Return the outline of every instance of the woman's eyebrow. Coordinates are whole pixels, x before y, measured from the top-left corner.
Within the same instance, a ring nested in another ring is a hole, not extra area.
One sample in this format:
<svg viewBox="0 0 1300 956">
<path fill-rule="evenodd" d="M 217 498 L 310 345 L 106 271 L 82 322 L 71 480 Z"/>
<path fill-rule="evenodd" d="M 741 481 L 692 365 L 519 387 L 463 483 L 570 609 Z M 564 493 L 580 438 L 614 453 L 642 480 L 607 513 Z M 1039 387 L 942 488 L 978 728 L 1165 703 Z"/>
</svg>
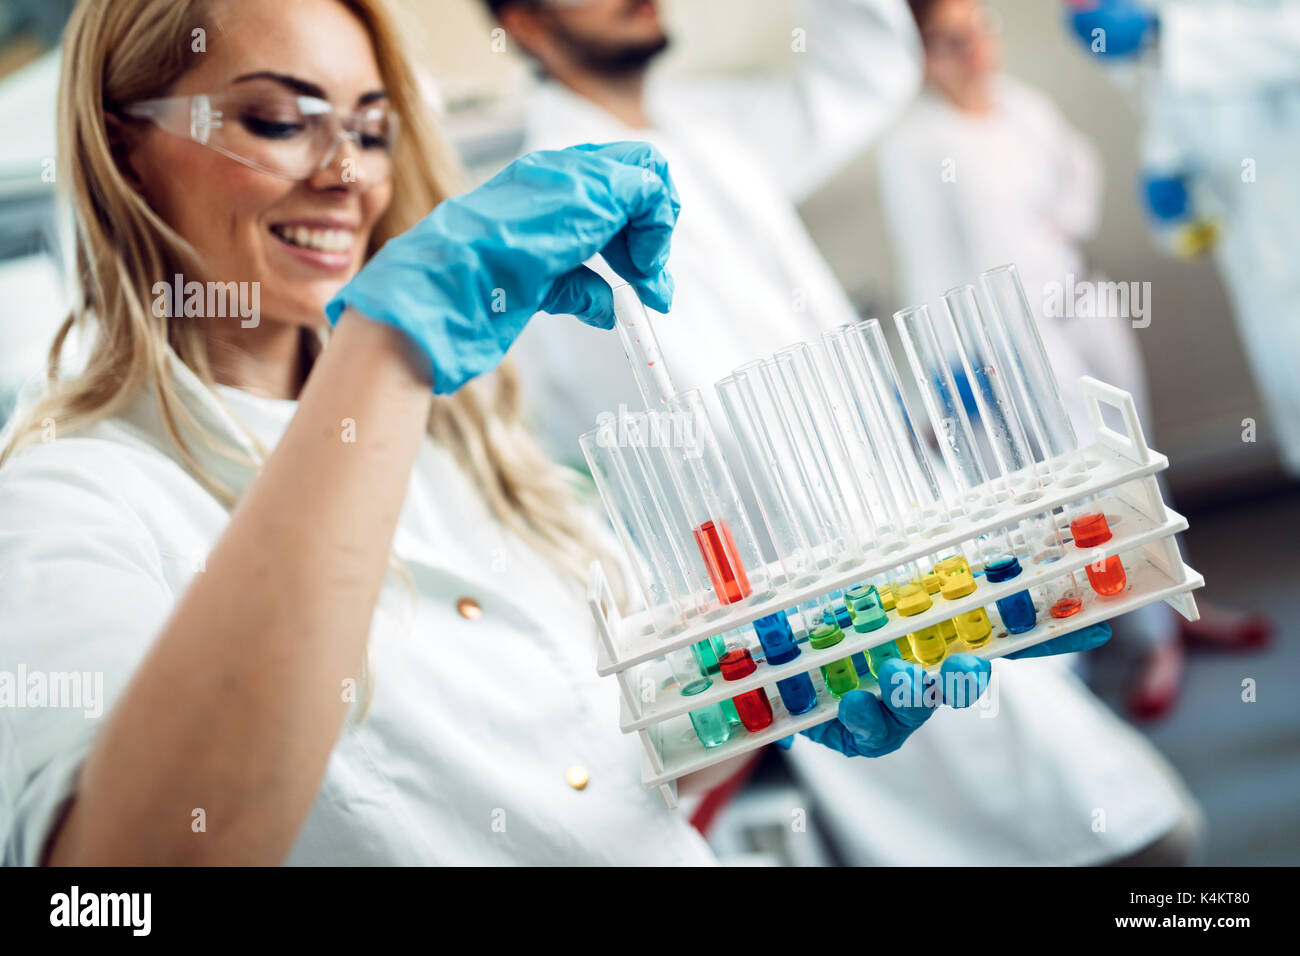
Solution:
<svg viewBox="0 0 1300 956">
<path fill-rule="evenodd" d="M 319 99 L 326 99 L 325 92 L 320 86 L 293 76 L 269 71 L 259 71 L 241 75 L 232 81 L 230 85 L 257 79 L 269 79 L 293 90 L 301 95 L 313 97 Z"/>
<path fill-rule="evenodd" d="M 232 81 L 231 85 L 255 79 L 267 79 L 285 86 L 304 96 L 309 96 L 319 99 L 327 99 L 325 92 L 320 86 L 293 76 L 269 71 L 258 71 L 239 76 Z M 368 92 L 360 96 L 357 101 L 357 106 L 363 106 L 388 98 L 386 91 L 381 89 Z"/>
</svg>

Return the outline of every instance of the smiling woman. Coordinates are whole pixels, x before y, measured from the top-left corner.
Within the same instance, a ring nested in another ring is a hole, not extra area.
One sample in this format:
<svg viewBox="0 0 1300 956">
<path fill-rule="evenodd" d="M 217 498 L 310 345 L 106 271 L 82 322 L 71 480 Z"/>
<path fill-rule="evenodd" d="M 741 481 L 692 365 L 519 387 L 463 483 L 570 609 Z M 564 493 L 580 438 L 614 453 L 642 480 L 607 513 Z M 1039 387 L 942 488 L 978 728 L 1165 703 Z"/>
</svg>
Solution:
<svg viewBox="0 0 1300 956">
<path fill-rule="evenodd" d="M 74 661 L 104 678 L 107 722 L 83 720 L 55 707 L 0 712 L 0 842 L 6 862 L 555 862 L 581 845 L 588 860 L 708 861 L 707 851 L 684 821 L 667 818 L 638 784 L 636 753 L 602 713 L 609 694 L 592 679 L 571 686 L 591 630 L 579 579 L 600 549 L 566 472 L 546 461 L 520 423 L 516 381 L 499 329 L 394 329 L 387 305 L 441 302 L 437 320 L 455 324 L 480 316 L 520 323 L 541 307 L 597 318 L 604 313 L 579 265 L 611 241 L 666 259 L 670 183 L 646 174 L 647 149 L 546 154 L 475 198 L 481 209 L 554 209 L 586 238 L 537 227 L 510 274 L 468 260 L 522 224 L 485 215 L 479 236 L 456 238 L 455 199 L 428 216 L 455 188 L 456 172 L 422 102 L 396 26 L 380 0 L 213 1 L 84 0 L 66 30 L 59 108 L 60 179 L 77 219 L 78 303 L 53 345 L 47 392 L 17 419 L 0 456 L 0 658 L 59 673 Z M 383 322 L 342 306 L 331 330 L 323 308 L 348 280 L 355 300 L 385 243 L 393 250 L 381 279 Z M 510 687 L 535 686 L 527 715 L 514 716 L 517 700 L 476 693 L 463 700 L 455 675 L 508 665 Z M 249 289 L 261 321 L 206 306 L 211 296 L 154 295 L 155 287 Z M 578 758 L 606 796 L 576 804 L 564 773 Z M 497 317 L 466 294 L 509 287 L 511 314 Z M 474 349 L 475 372 L 455 379 L 445 359 L 448 349 Z M 73 372 L 62 354 L 74 326 L 89 352 Z M 645 242 L 633 220 L 667 209 Z M 504 842 L 490 821 L 508 811 L 512 837 Z M 484 610 L 474 621 L 455 610 L 469 602 Z M 503 562 L 517 579 L 508 589 L 497 579 Z M 631 281 L 664 282 L 629 265 Z M 208 824 L 201 835 L 191 825 L 197 807 Z M 500 644 L 521 647 L 503 664 Z"/>
</svg>

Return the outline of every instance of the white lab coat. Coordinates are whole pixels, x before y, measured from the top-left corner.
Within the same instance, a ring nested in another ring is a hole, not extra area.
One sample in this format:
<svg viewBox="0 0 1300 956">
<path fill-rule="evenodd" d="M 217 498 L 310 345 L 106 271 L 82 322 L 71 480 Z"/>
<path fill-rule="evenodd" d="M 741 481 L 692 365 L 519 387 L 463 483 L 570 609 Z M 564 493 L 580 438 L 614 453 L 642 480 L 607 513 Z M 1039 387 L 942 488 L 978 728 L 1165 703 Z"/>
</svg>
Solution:
<svg viewBox="0 0 1300 956">
<path fill-rule="evenodd" d="M 1300 246 L 1300 0 L 1259 0 L 1250 4 L 1223 0 L 1169 0 L 1159 5 L 1160 29 L 1157 64 L 1145 90 L 1147 119 L 1143 144 L 1143 166 L 1150 172 L 1190 173 L 1199 213 L 1221 220 L 1222 234 L 1215 255 L 1236 313 L 1237 322 L 1283 463 L 1292 474 L 1300 475 L 1300 282 L 1295 253 Z"/>
<path fill-rule="evenodd" d="M 678 284 L 672 313 L 656 320 L 658 339 L 678 387 L 710 386 L 737 365 L 792 342 L 817 339 L 821 330 L 857 319 L 793 208 L 842 163 L 871 142 L 920 82 L 917 42 L 910 12 L 896 0 L 837 0 L 809 5 L 808 52 L 795 61 L 803 70 L 789 78 L 659 86 L 650 100 L 655 129 L 633 129 L 553 83 L 539 89 L 527 119 L 528 149 L 625 139 L 650 140 L 665 154 L 681 195 L 682 211 L 668 266 Z M 1172 828 L 1180 812 L 1177 790 L 1158 754 L 1053 662 L 1020 662 L 1002 684 L 1002 716 L 983 721 L 968 711 L 939 713 L 898 752 L 882 760 L 851 760 L 800 737 L 789 755 L 795 769 L 814 792 L 849 863 L 886 864 L 958 863 L 970 865 L 1088 863 L 1120 857 L 1147 844 Z M 525 374 L 528 401 L 559 455 L 575 456 L 577 434 L 591 428 L 599 411 L 642 404 L 615 336 L 558 317 L 538 316 L 513 351 Z M 1107 823 L 1088 815 L 1103 807 Z"/>
<path fill-rule="evenodd" d="M 415 587 L 390 574 L 375 612 L 370 638 L 375 677 L 374 701 L 364 722 L 350 716 L 330 758 L 321 789 L 287 861 L 291 864 L 704 864 L 714 859 L 701 837 L 641 782 L 637 739 L 619 732 L 616 685 L 594 675 L 594 627 L 580 587 L 559 574 L 490 516 L 486 503 L 443 447 L 428 438 L 420 449 L 393 544 Z M 105 716 L 228 521 L 228 512 L 185 471 L 167 437 L 150 394 L 122 414 L 74 436 L 63 436 L 25 451 L 0 470 L 0 674 L 102 673 Z M 0 710 L 0 843 L 5 863 L 32 865 L 104 717 L 86 718 L 83 707 L 2 706 Z M 212 432 L 255 458 L 258 454 L 237 421 L 272 448 L 297 407 L 295 402 L 259 398 L 224 387 L 213 394 L 173 357 L 173 369 L 183 400 Z M 200 458 L 218 478 L 242 490 L 254 474 L 192 443 Z M 581 792 L 565 782 L 569 767 L 584 767 L 590 781 Z M 483 615 L 471 620 L 457 612 L 462 597 L 477 600 Z"/>
<path fill-rule="evenodd" d="M 806 31 L 806 52 L 789 51 L 791 75 L 767 79 L 652 82 L 648 98 L 654 129 L 634 129 L 555 83 L 544 83 L 535 93 L 526 117 L 526 149 L 558 148 L 579 143 L 636 140 L 652 142 L 666 156 L 683 204 L 668 267 L 677 285 L 672 315 L 652 315 L 661 349 L 678 389 L 700 388 L 716 414 L 712 385 L 739 365 L 859 318 L 793 208 L 873 139 L 915 89 L 919 76 L 918 42 L 908 9 L 901 0 L 820 0 L 791 18 L 791 28 Z M 536 405 L 532 417 L 552 451 L 563 460 L 581 461 L 576 436 L 594 427 L 597 413 L 642 405 L 617 338 L 564 317 L 538 316 L 512 350 Z"/>
<path fill-rule="evenodd" d="M 994 83 L 994 110 L 981 116 L 964 113 L 927 88 L 900 122 L 882 139 L 878 160 L 884 210 L 899 263 L 901 294 L 908 304 L 927 303 L 942 316 L 941 294 L 959 284 L 976 284 L 980 272 L 1011 261 L 1016 264 L 1072 420 L 1083 445 L 1092 441 L 1090 420 L 1078 381 L 1083 374 L 1093 375 L 1133 393 L 1143 420 L 1149 422 L 1146 382 L 1135 331 L 1129 318 L 1049 314 L 1048 284 L 1064 290 L 1068 274 L 1078 281 L 1100 281 L 1084 259 L 1080 243 L 1092 236 L 1098 224 L 1102 178 L 1097 153 L 1044 96 L 1005 75 Z"/>
</svg>

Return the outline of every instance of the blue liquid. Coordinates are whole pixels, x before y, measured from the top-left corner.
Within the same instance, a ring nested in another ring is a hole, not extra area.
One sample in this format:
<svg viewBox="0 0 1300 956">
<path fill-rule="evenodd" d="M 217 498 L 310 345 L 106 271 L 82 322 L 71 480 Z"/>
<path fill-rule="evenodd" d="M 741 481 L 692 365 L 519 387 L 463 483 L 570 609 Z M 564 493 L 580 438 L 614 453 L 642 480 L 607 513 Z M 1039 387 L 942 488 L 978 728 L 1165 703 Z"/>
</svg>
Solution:
<svg viewBox="0 0 1300 956">
<path fill-rule="evenodd" d="M 847 607 L 843 605 L 839 605 L 835 609 L 833 618 L 829 611 L 824 612 L 823 619 L 825 624 L 837 624 L 843 630 L 847 630 L 852 627 L 853 622 L 852 617 Z"/>
<path fill-rule="evenodd" d="M 778 681 L 776 685 L 782 701 L 789 713 L 795 715 L 806 713 L 815 707 L 817 703 L 816 691 L 809 675 L 805 673 L 784 680 Z"/>
<path fill-rule="evenodd" d="M 996 605 L 1008 632 L 1012 634 L 1020 634 L 1031 630 L 1036 624 L 1036 613 L 1031 596 L 1027 590 L 997 600 Z M 1009 556 L 990 562 L 986 569 L 985 578 L 991 583 L 1000 583 L 1021 575 L 1021 568 L 1017 558 Z"/>
<path fill-rule="evenodd" d="M 1009 633 L 1016 634 L 1027 632 L 1036 626 L 1036 613 L 1032 599 L 1028 591 L 1022 591 L 996 601 L 996 606 Z"/>
<path fill-rule="evenodd" d="M 865 652 L 858 652 L 851 655 L 851 660 L 854 667 L 859 676 L 862 676 L 870 673 L 870 666 Z"/>
<path fill-rule="evenodd" d="M 774 666 L 786 663 L 798 657 L 800 653 L 785 612 L 777 612 L 754 621 L 754 630 L 764 650 L 767 663 Z M 787 710 L 792 716 L 807 712 L 816 706 L 817 701 L 815 688 L 808 674 L 801 674 L 777 682 L 776 687 Z"/>
</svg>

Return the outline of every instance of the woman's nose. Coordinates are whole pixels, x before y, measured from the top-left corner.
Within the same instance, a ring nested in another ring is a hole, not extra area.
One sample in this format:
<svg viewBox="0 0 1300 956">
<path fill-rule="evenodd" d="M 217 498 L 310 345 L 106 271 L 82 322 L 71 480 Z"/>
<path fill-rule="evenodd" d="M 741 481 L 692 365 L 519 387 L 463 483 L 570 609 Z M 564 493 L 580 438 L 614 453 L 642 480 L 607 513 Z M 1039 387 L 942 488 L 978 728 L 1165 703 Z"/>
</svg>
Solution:
<svg viewBox="0 0 1300 956">
<path fill-rule="evenodd" d="M 339 130 L 315 173 L 310 180 L 311 184 L 319 188 L 327 188 L 340 185 L 351 188 L 365 189 L 368 185 L 357 145 L 353 134 L 343 130 Z"/>
</svg>

